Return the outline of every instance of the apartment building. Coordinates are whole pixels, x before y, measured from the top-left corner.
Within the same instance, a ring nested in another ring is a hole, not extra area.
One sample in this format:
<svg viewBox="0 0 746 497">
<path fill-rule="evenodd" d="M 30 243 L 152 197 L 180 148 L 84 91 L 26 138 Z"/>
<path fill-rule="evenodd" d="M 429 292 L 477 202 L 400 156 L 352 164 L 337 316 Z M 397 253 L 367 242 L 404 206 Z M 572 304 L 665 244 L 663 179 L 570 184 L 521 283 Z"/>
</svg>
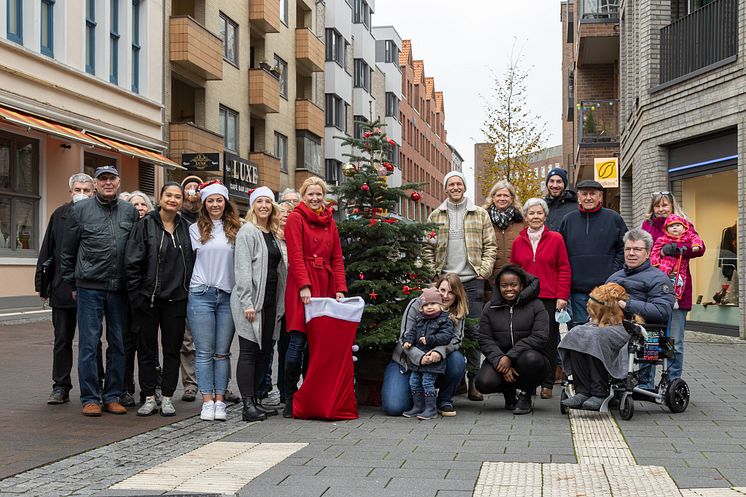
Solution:
<svg viewBox="0 0 746 497">
<path fill-rule="evenodd" d="M 38 306 L 39 300 L 34 291 L 34 274 L 37 256 L 50 214 L 60 205 L 69 201 L 68 177 L 77 172 L 92 173 L 97 166 L 113 165 L 120 171 L 123 190 L 139 189 L 152 195 L 162 180 L 162 169 L 179 167 L 161 154 L 165 149 L 162 112 L 163 102 L 163 10 L 158 2 L 131 0 L 88 0 L 71 2 L 0 0 L 0 194 L 0 265 L 3 277 L 0 281 L 0 310 Z"/>
<path fill-rule="evenodd" d="M 170 157 L 188 169 L 171 175 L 175 180 L 196 173 L 204 179 L 219 178 L 228 186 L 232 198 L 243 211 L 248 205 L 248 191 L 258 185 L 268 186 L 276 193 L 287 187 L 295 188 L 310 175 L 323 175 L 322 167 L 324 126 L 324 43 L 323 39 L 324 3 L 313 0 L 260 0 L 249 2 L 222 2 L 215 0 L 195 0 L 187 2 L 166 0 L 165 9 L 168 14 L 165 45 L 168 49 L 165 76 L 165 115 Z"/>
<path fill-rule="evenodd" d="M 376 46 L 376 72 L 381 74 L 382 78 L 377 78 L 377 82 L 374 86 L 373 93 L 377 103 L 377 111 L 376 118 L 381 119 L 385 125 L 385 131 L 387 135 L 396 145 L 389 149 L 389 160 L 395 167 L 394 173 L 389 177 L 389 184 L 397 186 L 402 184 L 402 173 L 399 153 L 402 141 L 402 128 L 400 107 L 403 96 L 402 89 L 402 71 L 399 62 L 399 57 L 403 43 L 402 38 L 393 26 L 375 26 L 372 30 Z"/>
<path fill-rule="evenodd" d="M 619 10 L 620 0 L 578 0 L 561 2 L 562 42 L 563 127 L 563 154 L 569 169 L 570 180 L 573 185 L 582 180 L 594 178 L 594 165 L 598 159 L 617 158 L 619 154 Z M 604 196 L 605 206 L 619 209 L 619 188 L 607 188 Z"/>
<path fill-rule="evenodd" d="M 621 10 L 621 125 L 622 213 L 629 225 L 639 225 L 646 216 L 652 194 L 661 191 L 672 192 L 706 244 L 704 256 L 690 260 L 693 288 L 693 306 L 686 328 L 746 337 L 746 313 L 739 273 L 744 261 L 744 164 L 738 159 L 746 153 L 745 107 L 746 67 L 741 51 L 745 41 L 746 5 L 735 0 L 647 0 L 623 3 Z"/>
<path fill-rule="evenodd" d="M 451 170 L 456 171 L 463 172 L 463 167 L 464 159 L 459 153 L 453 145 L 447 144 L 451 151 L 452 159 Z"/>
<path fill-rule="evenodd" d="M 402 131 L 402 139 L 399 157 L 399 166 L 402 170 L 403 182 L 421 183 L 421 200 L 417 202 L 408 199 L 402 202 L 401 213 L 404 217 L 424 222 L 432 210 L 441 204 L 444 198 L 443 179 L 452 166 L 452 152 L 447 142 L 447 134 L 445 128 L 445 118 L 444 95 L 442 91 L 436 91 L 435 78 L 426 76 L 424 61 L 414 59 L 411 40 L 403 40 L 399 61 L 402 71 L 402 99 L 400 108 Z"/>
</svg>

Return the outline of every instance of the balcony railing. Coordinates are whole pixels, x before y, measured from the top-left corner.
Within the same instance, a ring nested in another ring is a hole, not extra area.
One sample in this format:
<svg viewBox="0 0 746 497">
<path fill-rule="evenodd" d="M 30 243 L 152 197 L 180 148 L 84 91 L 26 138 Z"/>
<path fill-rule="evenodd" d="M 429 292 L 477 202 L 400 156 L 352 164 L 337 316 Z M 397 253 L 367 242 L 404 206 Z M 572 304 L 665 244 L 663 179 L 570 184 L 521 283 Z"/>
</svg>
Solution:
<svg viewBox="0 0 746 497">
<path fill-rule="evenodd" d="M 600 146 L 619 142 L 618 100 L 595 100 L 591 101 L 585 100 L 578 104 L 578 113 L 580 117 L 578 131 L 578 143 L 586 145 L 598 144 Z"/>
<path fill-rule="evenodd" d="M 738 21 L 738 0 L 716 0 L 661 29 L 660 34 L 660 85 L 707 67 L 737 55 Z"/>
<path fill-rule="evenodd" d="M 621 0 L 578 0 L 577 2 L 579 10 L 579 20 L 618 20 Z"/>
<path fill-rule="evenodd" d="M 222 58 L 223 52 L 223 45 L 220 38 L 189 16 L 174 16 L 169 19 L 170 39 L 169 53 L 171 62 L 201 80 L 218 80 L 222 79 L 223 62 Z"/>
</svg>

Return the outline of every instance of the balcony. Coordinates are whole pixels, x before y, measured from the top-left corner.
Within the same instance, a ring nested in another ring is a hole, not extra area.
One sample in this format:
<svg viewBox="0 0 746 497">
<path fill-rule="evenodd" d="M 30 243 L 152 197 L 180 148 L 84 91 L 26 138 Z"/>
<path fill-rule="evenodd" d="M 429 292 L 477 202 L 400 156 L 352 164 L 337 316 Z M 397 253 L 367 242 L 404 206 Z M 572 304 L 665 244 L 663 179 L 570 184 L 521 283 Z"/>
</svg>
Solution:
<svg viewBox="0 0 746 497">
<path fill-rule="evenodd" d="M 296 100 L 296 129 L 308 131 L 321 138 L 324 138 L 325 120 L 324 110 L 319 107 L 309 100 Z"/>
<path fill-rule="evenodd" d="M 169 23 L 170 44 L 169 49 L 171 63 L 187 73 L 187 75 L 193 76 L 202 81 L 222 79 L 223 61 L 223 45 L 221 39 L 192 18 L 188 16 L 175 16 L 170 18 Z"/>
<path fill-rule="evenodd" d="M 263 115 L 269 113 L 277 113 L 280 109 L 280 92 L 279 77 L 267 70 L 259 68 L 259 69 L 249 69 L 249 101 L 251 113 L 255 115 Z"/>
<path fill-rule="evenodd" d="M 269 33 L 278 33 L 281 27 L 280 12 L 280 0 L 258 0 L 249 2 L 249 17 L 250 27 L 253 34 L 265 35 Z"/>
<path fill-rule="evenodd" d="M 219 134 L 199 127 L 192 123 L 182 122 L 173 122 L 169 124 L 169 133 L 170 137 L 169 148 L 171 158 L 175 160 L 180 159 L 180 155 L 184 153 L 202 153 L 223 152 L 223 137 Z"/>
<path fill-rule="evenodd" d="M 597 146 L 601 147 L 618 145 L 619 141 L 619 120 L 618 116 L 619 100 L 586 100 L 579 103 L 578 106 L 580 120 L 578 130 L 578 144 L 582 146 Z"/>
<path fill-rule="evenodd" d="M 296 56 L 298 69 L 306 73 L 319 72 L 323 71 L 325 63 L 324 43 L 308 28 L 300 28 L 296 30 Z"/>
<path fill-rule="evenodd" d="M 257 165 L 259 173 L 259 183 L 272 189 L 278 191 L 280 190 L 280 159 L 265 152 L 251 152 L 249 155 L 249 160 Z"/>
<path fill-rule="evenodd" d="M 660 85 L 687 76 L 693 76 L 735 60 L 737 55 L 738 37 L 738 0 L 716 0 L 659 30 L 660 31 Z"/>
<path fill-rule="evenodd" d="M 587 20 L 605 22 L 613 22 L 618 21 L 619 17 L 620 7 L 621 0 L 577 0 L 579 20 L 582 22 Z"/>
</svg>

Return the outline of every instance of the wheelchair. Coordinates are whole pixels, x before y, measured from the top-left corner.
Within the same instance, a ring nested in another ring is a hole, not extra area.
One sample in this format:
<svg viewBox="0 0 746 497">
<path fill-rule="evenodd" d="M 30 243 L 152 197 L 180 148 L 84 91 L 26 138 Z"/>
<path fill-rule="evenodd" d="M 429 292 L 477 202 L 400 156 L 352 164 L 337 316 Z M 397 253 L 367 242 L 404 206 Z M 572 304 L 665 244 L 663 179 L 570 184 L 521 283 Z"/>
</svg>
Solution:
<svg viewBox="0 0 746 497">
<path fill-rule="evenodd" d="M 612 378 L 610 382 L 609 394 L 602 404 L 599 412 L 607 413 L 611 407 L 617 404 L 622 420 L 630 420 L 634 414 L 634 401 L 638 400 L 665 404 L 672 413 L 683 413 L 689 405 L 690 391 L 686 381 L 680 378 L 668 381 L 668 361 L 674 357 L 674 340 L 667 336 L 666 325 L 639 324 L 626 320 L 622 323 L 629 336 L 627 347 L 628 355 L 628 367 L 626 376 L 620 379 Z M 652 391 L 640 387 L 644 373 L 652 366 L 662 366 L 661 380 Z M 571 377 L 565 376 L 562 384 L 561 401 L 574 394 Z M 561 414 L 566 414 L 569 408 L 560 405 Z"/>
</svg>

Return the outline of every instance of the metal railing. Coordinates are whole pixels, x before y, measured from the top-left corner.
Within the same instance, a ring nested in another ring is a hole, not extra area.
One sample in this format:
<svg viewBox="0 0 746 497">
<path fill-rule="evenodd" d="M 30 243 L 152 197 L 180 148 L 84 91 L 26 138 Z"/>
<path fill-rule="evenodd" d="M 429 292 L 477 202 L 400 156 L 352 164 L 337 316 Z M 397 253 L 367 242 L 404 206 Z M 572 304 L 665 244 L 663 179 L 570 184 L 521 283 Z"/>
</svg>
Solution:
<svg viewBox="0 0 746 497">
<path fill-rule="evenodd" d="M 579 16 L 580 21 L 593 19 L 602 20 L 616 20 L 619 18 L 620 0 L 578 0 Z"/>
<path fill-rule="evenodd" d="M 660 29 L 660 85 L 721 61 L 737 54 L 738 16 L 738 0 L 716 0 Z"/>
<path fill-rule="evenodd" d="M 594 144 L 619 143 L 619 100 L 584 100 L 577 105 L 579 118 L 578 127 L 578 144 Z"/>
</svg>

